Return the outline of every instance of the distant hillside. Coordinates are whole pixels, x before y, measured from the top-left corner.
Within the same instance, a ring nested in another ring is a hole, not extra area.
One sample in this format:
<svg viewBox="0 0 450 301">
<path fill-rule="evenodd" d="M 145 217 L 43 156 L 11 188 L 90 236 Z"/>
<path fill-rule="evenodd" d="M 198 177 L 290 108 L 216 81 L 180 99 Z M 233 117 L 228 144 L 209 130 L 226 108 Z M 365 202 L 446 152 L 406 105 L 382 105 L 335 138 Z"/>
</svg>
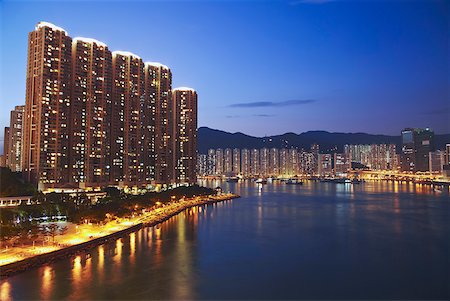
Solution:
<svg viewBox="0 0 450 301">
<path fill-rule="evenodd" d="M 225 148 L 254 148 L 258 149 L 263 148 L 288 148 L 295 147 L 301 149 L 309 150 L 312 143 L 316 143 L 320 145 L 321 151 L 328 151 L 336 147 L 338 152 L 342 152 L 344 144 L 396 144 L 399 150 L 401 141 L 400 136 L 376 135 L 361 133 L 332 133 L 324 131 L 309 131 L 301 134 L 289 133 L 274 136 L 262 137 L 254 137 L 240 133 L 230 133 L 205 127 L 200 127 L 198 133 L 198 145 L 200 153 L 206 154 L 208 149 Z M 444 149 L 446 143 L 450 143 L 450 133 L 443 135 L 436 135 L 435 138 L 436 145 L 438 149 Z"/>
</svg>

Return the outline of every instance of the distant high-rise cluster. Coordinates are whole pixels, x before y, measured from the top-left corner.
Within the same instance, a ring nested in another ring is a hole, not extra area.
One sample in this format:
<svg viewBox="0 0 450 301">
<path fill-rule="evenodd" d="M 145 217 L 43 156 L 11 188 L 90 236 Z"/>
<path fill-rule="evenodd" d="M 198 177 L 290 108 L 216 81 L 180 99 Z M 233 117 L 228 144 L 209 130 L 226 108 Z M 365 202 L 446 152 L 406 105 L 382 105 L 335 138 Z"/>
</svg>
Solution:
<svg viewBox="0 0 450 301">
<path fill-rule="evenodd" d="M 10 150 L 6 155 L 5 164 L 14 170 L 23 172 L 26 179 L 44 189 L 62 187 L 97 187 L 109 185 L 126 186 L 142 186 L 179 183 L 194 183 L 196 179 L 195 169 L 197 157 L 197 94 L 192 88 L 180 88 L 172 90 L 172 75 L 169 67 L 159 63 L 145 62 L 138 56 L 129 52 L 117 51 L 111 52 L 106 44 L 90 38 L 71 38 L 63 28 L 41 21 L 29 35 L 26 92 L 26 106 L 17 106 L 11 115 L 11 126 L 17 123 L 17 127 L 8 131 L 9 145 L 4 145 Z"/>
<path fill-rule="evenodd" d="M 351 161 L 354 162 L 359 163 L 372 170 L 397 170 L 399 165 L 399 157 L 396 151 L 396 146 L 393 144 L 379 144 L 377 145 L 374 144 L 370 145 L 344 145 L 344 151 L 347 157 L 351 158 Z"/>
<path fill-rule="evenodd" d="M 245 177 L 291 176 L 304 174 L 313 175 L 327 175 L 345 173 L 350 169 L 350 159 L 343 154 L 319 154 L 319 145 L 313 144 L 310 152 L 304 151 L 292 148 L 288 149 L 284 148 L 280 149 L 275 148 L 251 149 L 210 149 L 207 154 L 200 154 L 198 160 L 198 174 L 202 176 L 208 175 L 217 176 L 228 176 L 241 175 Z"/>
</svg>

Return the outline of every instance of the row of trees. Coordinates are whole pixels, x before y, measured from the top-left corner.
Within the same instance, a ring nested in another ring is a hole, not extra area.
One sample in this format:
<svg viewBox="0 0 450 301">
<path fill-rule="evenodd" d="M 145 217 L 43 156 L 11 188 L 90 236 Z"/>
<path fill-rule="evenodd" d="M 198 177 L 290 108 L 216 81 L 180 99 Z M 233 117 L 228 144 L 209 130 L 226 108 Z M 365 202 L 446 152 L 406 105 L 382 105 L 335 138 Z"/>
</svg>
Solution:
<svg viewBox="0 0 450 301">
<path fill-rule="evenodd" d="M 137 211 L 154 206 L 157 201 L 163 203 L 175 199 L 203 195 L 210 195 L 216 192 L 212 189 L 194 185 L 178 187 L 174 189 L 160 192 L 150 192 L 140 195 L 132 195 L 126 194 L 114 187 L 108 187 L 103 190 L 107 193 L 104 198 L 93 204 L 84 192 L 76 195 L 71 195 L 63 193 L 53 193 L 43 194 L 39 192 L 35 193 L 33 198 L 34 204 L 30 205 L 23 204 L 17 207 L 11 208 L 5 208 L 0 211 L 0 237 L 4 239 L 19 235 L 28 231 L 40 223 L 44 217 L 49 222 L 59 220 L 63 217 L 70 222 L 79 224 L 87 220 L 94 223 L 102 223 L 114 217 L 123 217 L 130 216 Z"/>
</svg>

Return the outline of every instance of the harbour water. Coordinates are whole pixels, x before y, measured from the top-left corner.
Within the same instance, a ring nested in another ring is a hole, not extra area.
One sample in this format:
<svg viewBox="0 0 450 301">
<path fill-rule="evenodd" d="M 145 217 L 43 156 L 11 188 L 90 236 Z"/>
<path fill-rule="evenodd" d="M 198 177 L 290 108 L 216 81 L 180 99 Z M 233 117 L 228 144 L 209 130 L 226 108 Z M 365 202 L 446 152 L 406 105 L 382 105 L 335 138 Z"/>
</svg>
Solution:
<svg viewBox="0 0 450 301">
<path fill-rule="evenodd" d="M 427 185 L 392 182 L 368 182 L 357 185 L 313 182 L 307 182 L 303 185 L 287 185 L 279 182 L 260 185 L 250 181 L 236 183 L 206 182 L 200 184 L 214 187 L 218 186 L 241 195 L 239 199 L 189 209 L 156 227 L 144 229 L 81 254 L 9 277 L 0 282 L 0 299 L 68 299 L 72 300 L 87 299 L 364 299 L 450 299 L 450 199 L 448 190 L 438 191 Z"/>
</svg>

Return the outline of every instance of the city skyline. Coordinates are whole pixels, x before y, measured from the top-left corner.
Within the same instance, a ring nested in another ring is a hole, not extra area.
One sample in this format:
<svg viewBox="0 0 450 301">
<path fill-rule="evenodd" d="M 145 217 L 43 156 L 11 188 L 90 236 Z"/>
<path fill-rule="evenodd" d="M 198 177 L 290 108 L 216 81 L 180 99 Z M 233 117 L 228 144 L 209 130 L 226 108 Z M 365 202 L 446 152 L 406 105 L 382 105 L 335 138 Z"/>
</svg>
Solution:
<svg viewBox="0 0 450 301">
<path fill-rule="evenodd" d="M 447 35 L 448 3 L 444 1 L 409 3 L 348 3 L 344 1 L 271 1 L 262 3 L 188 2 L 168 5 L 156 2 L 133 2 L 137 18 L 147 9 L 151 11 L 157 25 L 166 17 L 172 17 L 167 26 L 153 28 L 138 26 L 131 17 L 123 16 L 120 27 L 116 21 L 123 4 L 111 2 L 107 17 L 99 15 L 96 8 L 102 3 L 60 3 L 50 8 L 51 3 L 2 3 L 2 39 L 8 40 L 10 47 L 2 47 L 2 102 L 6 108 L 0 116 L 1 127 L 8 125 L 10 109 L 25 103 L 26 34 L 38 21 L 49 21 L 68 30 L 69 35 L 93 37 L 107 44 L 111 50 L 127 49 L 141 56 L 144 60 L 160 61 L 179 74 L 173 86 L 193 86 L 201 92 L 203 101 L 199 104 L 199 125 L 234 132 L 239 131 L 258 136 L 313 130 L 325 130 L 337 132 L 361 132 L 396 135 L 405 127 L 430 127 L 438 134 L 450 132 L 448 120 L 448 82 L 446 66 L 448 55 Z M 69 8 L 73 13 L 70 17 L 60 12 Z M 172 45 L 183 45 L 182 51 Z M 271 85 L 274 89 L 260 89 Z M 232 12 L 224 19 L 227 11 Z"/>
</svg>

